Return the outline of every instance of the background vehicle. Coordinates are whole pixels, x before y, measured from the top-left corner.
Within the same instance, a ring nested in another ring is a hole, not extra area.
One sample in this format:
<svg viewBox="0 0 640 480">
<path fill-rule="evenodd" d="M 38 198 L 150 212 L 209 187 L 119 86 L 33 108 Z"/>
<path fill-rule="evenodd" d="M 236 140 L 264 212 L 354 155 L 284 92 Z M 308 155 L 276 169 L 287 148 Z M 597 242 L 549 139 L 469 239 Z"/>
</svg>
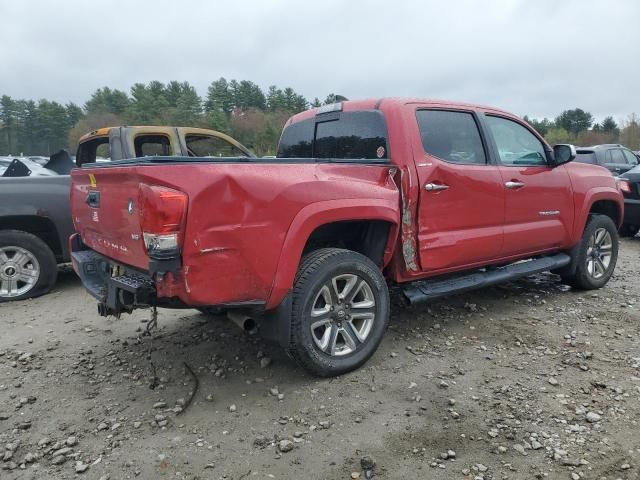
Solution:
<svg viewBox="0 0 640 480">
<path fill-rule="evenodd" d="M 56 161 L 59 157 L 53 156 L 45 165 L 40 157 L 32 159 L 20 157 L 19 161 L 24 167 L 20 177 L 0 178 L 0 301 L 19 300 L 43 294 L 49 291 L 56 282 L 58 264 L 70 261 L 68 243 L 69 236 L 74 232 L 69 202 L 70 175 L 58 175 L 52 168 L 60 172 L 69 172 L 70 166 L 57 168 Z M 129 155 L 137 156 L 159 154 L 201 156 L 205 154 L 221 155 L 231 153 L 246 156 L 252 155 L 245 147 L 226 135 L 215 131 L 182 127 L 155 127 L 110 127 L 101 129 L 84 136 L 79 143 L 77 158 L 78 162 L 110 159 L 121 159 Z M 15 159 L 9 157 L 1 157 L 0 162 L 0 176 Z M 66 159 L 62 159 L 62 163 L 72 161 L 65 151 Z M 185 144 L 185 136 L 191 140 Z"/>
<path fill-rule="evenodd" d="M 616 261 L 623 200 L 612 175 L 597 166 L 574 163 L 575 149 L 567 144 L 550 148 L 538 134 L 519 118 L 498 109 L 465 104 L 407 99 L 345 101 L 300 113 L 286 122 L 275 158 L 187 158 L 151 157 L 87 165 L 74 170 L 71 195 L 76 234 L 71 238 L 73 264 L 88 291 L 98 299 L 101 315 L 117 315 L 150 306 L 240 309 L 256 317 L 262 311 L 259 325 L 264 334 L 278 340 L 291 356 L 315 375 L 336 375 L 359 367 L 375 352 L 389 321 L 388 282 L 401 284 L 407 300 L 415 303 L 552 269 L 578 288 L 601 288 L 611 278 Z"/>
<path fill-rule="evenodd" d="M 640 166 L 637 166 L 618 177 L 618 183 L 624 196 L 624 217 L 623 224 L 620 230 L 621 235 L 632 237 L 636 235 L 640 230 Z"/>
<path fill-rule="evenodd" d="M 638 159 L 632 151 L 619 144 L 604 144 L 590 147 L 578 147 L 576 150 L 577 154 L 576 161 L 579 162 L 600 165 L 610 170 L 614 175 L 618 175 L 624 173 L 638 164 Z"/>
</svg>

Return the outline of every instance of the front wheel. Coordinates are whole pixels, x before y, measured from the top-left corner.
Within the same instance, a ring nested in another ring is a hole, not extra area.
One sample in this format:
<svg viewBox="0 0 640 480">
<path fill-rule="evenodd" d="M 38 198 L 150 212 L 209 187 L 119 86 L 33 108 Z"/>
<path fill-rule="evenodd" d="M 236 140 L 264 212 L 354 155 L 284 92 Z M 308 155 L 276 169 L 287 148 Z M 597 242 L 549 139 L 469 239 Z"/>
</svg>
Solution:
<svg viewBox="0 0 640 480">
<path fill-rule="evenodd" d="M 292 295 L 291 335 L 288 352 L 307 370 L 316 375 L 325 377 L 338 375 L 357 369 L 370 358 L 379 346 L 389 321 L 389 295 L 386 282 L 379 268 L 368 258 L 356 252 L 334 248 L 326 248 L 312 252 L 303 258 L 297 274 Z"/>
<path fill-rule="evenodd" d="M 576 253 L 576 272 L 570 276 L 563 276 L 563 280 L 579 288 L 587 290 L 601 288 L 608 282 L 612 275 L 617 261 L 618 251 L 618 234 L 616 226 L 610 218 L 604 215 L 591 215 Z"/>
</svg>

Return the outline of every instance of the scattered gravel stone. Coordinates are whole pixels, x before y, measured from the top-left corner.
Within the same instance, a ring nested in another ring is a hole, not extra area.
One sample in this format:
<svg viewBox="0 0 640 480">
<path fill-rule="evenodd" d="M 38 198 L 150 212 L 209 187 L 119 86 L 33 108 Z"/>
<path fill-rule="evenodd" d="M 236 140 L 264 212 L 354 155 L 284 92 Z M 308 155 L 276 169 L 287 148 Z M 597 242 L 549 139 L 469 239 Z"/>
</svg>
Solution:
<svg viewBox="0 0 640 480">
<path fill-rule="evenodd" d="M 76 461 L 75 466 L 75 472 L 78 473 L 82 473 L 86 471 L 89 467 L 89 464 L 86 464 L 81 461 Z"/>
<path fill-rule="evenodd" d="M 524 446 L 520 444 L 515 444 L 514 446 L 513 444 L 513 449 L 520 453 L 521 454 L 526 456 L 527 454 L 527 453 Z"/>
<path fill-rule="evenodd" d="M 279 441 L 278 446 L 279 451 L 283 452 L 283 453 L 291 451 L 294 447 L 294 445 L 292 441 L 284 439 Z"/>
<path fill-rule="evenodd" d="M 54 456 L 52 460 L 51 461 L 52 464 L 57 465 L 63 464 L 67 459 L 65 456 L 61 455 L 57 456 Z"/>
<path fill-rule="evenodd" d="M 591 423 L 595 423 L 600 421 L 601 420 L 601 416 L 598 414 L 594 412 L 588 412 L 586 415 L 586 420 Z"/>
</svg>

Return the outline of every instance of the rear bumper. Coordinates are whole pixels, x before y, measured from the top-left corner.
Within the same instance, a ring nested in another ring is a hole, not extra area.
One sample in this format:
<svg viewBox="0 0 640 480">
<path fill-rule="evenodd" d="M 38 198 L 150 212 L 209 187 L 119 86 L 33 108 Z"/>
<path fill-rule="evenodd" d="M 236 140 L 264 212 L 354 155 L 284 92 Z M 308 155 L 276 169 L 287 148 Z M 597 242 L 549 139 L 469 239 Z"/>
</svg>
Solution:
<svg viewBox="0 0 640 480">
<path fill-rule="evenodd" d="M 640 200 L 635 199 L 625 198 L 624 205 L 624 224 L 636 225 L 640 226 Z"/>
<path fill-rule="evenodd" d="M 80 278 L 87 291 L 98 300 L 99 304 L 98 308 L 101 315 L 118 315 L 124 312 L 130 312 L 135 308 L 154 305 L 156 300 L 156 292 L 152 278 L 146 273 L 118 263 L 86 247 L 82 242 L 79 234 L 74 234 L 70 239 L 70 251 L 73 268 Z"/>
</svg>

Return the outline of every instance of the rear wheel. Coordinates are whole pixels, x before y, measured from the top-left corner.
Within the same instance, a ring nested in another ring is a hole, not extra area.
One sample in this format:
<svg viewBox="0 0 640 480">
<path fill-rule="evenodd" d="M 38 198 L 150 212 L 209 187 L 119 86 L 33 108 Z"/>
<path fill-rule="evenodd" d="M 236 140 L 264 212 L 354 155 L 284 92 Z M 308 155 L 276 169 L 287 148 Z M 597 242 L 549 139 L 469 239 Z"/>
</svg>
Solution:
<svg viewBox="0 0 640 480">
<path fill-rule="evenodd" d="M 381 342 L 389 320 L 389 294 L 385 280 L 377 266 L 368 258 L 356 252 L 333 248 L 324 248 L 311 253 L 302 260 L 295 282 L 292 298 L 291 334 L 289 352 L 305 369 L 318 376 L 333 376 L 342 374 L 358 368 L 371 357 Z"/>
<path fill-rule="evenodd" d="M 601 288 L 608 282 L 612 275 L 617 261 L 618 251 L 618 234 L 616 226 L 610 218 L 604 215 L 591 215 L 576 253 L 576 270 L 574 274 L 569 276 L 563 276 L 563 280 L 572 285 L 587 290 Z"/>
<path fill-rule="evenodd" d="M 27 232 L 9 230 L 0 232 L 0 302 L 14 300 L 19 300 L 29 298 L 47 293 L 55 283 L 57 276 L 57 263 L 54 255 L 50 248 L 38 237 Z"/>
<path fill-rule="evenodd" d="M 623 224 L 621 228 L 620 229 L 620 235 L 624 237 L 635 237 L 638 233 L 640 230 L 640 226 L 633 225 L 627 224 Z"/>
</svg>

